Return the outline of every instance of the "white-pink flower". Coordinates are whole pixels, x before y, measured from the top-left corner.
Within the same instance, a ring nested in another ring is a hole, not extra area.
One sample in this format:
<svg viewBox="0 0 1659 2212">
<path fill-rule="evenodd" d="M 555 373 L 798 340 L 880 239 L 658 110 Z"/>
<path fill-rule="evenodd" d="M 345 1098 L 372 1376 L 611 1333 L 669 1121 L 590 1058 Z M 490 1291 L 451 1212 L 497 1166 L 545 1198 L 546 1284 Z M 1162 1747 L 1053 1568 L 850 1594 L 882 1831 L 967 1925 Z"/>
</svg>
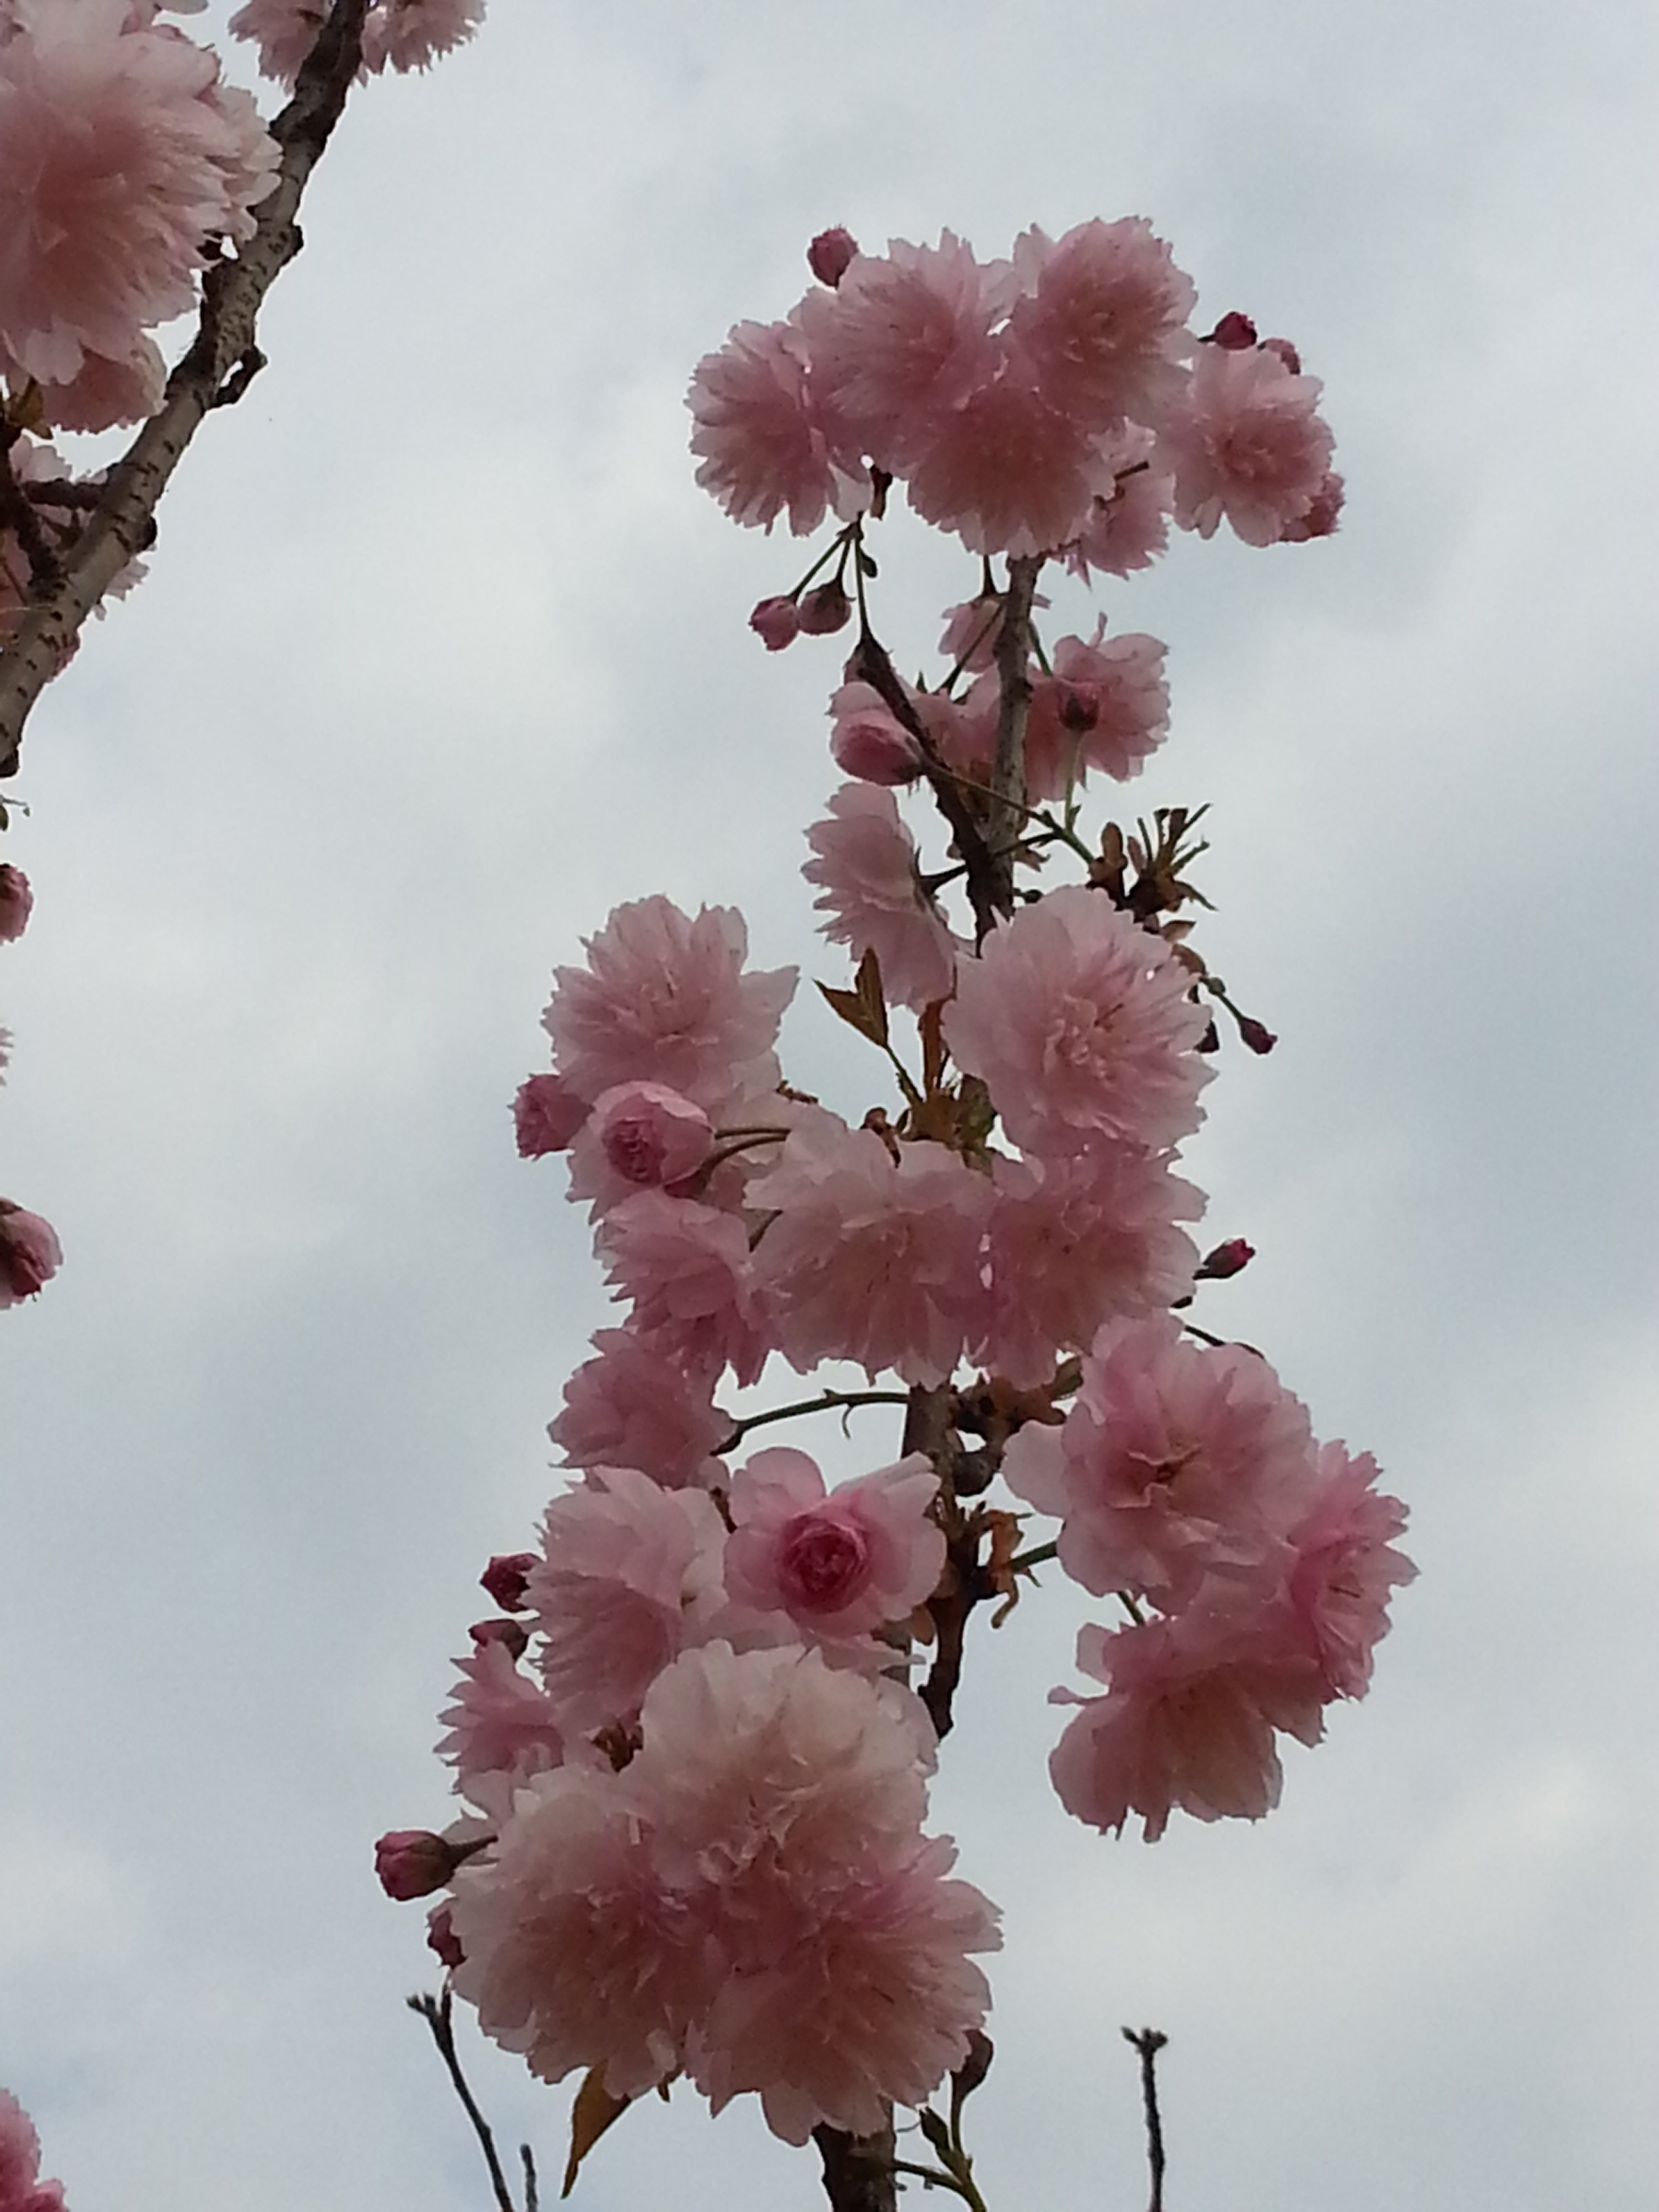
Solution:
<svg viewBox="0 0 1659 2212">
<path fill-rule="evenodd" d="M 921 757 L 915 738 L 898 720 L 872 685 L 860 681 L 842 684 L 830 699 L 832 756 L 847 775 L 875 784 L 903 785 L 914 782 L 921 772 Z"/>
<path fill-rule="evenodd" d="M 988 937 L 980 957 L 958 959 L 957 995 L 944 1017 L 944 1035 L 958 1065 L 986 1081 L 1004 1126 L 1017 1143 L 1041 1157 L 1070 1157 L 1098 1136 L 1162 1151 L 1196 1127 L 1202 1118 L 1197 1097 L 1212 1073 L 1196 1050 L 1209 1018 L 1188 996 L 1191 979 L 1166 945 L 1094 890 L 1065 887 L 1021 909 Z"/>
<path fill-rule="evenodd" d="M 981 1249 L 993 1198 L 988 1179 L 967 1167 L 958 1155 L 931 1141 L 906 1142 L 896 1160 L 873 1131 L 851 1131 L 834 1115 L 820 1110 L 793 1130 L 777 1165 L 750 1186 L 752 1206 L 777 1212 L 760 1238 L 753 1259 L 754 1278 L 781 1351 L 803 1372 L 829 1357 L 855 1360 L 871 1375 L 891 1367 L 907 1382 L 936 1385 L 949 1379 L 981 1317 Z"/>
<path fill-rule="evenodd" d="M 955 955 L 959 943 L 921 881 L 916 848 L 890 791 L 871 782 L 843 785 L 829 801 L 829 817 L 813 824 L 806 833 L 814 857 L 803 865 L 803 876 L 821 889 L 814 908 L 828 917 L 819 927 L 830 941 L 848 944 L 856 958 L 872 951 L 878 959 L 885 1000 L 919 1010 L 949 996 L 953 987 Z"/>
<path fill-rule="evenodd" d="M 687 401 L 693 417 L 692 451 L 700 457 L 696 479 L 738 523 L 769 528 L 781 513 L 796 536 L 811 532 L 831 508 L 854 514 L 869 497 L 869 479 L 846 427 L 811 376 L 807 343 L 796 320 L 763 325 L 747 321 L 732 328 L 723 348 L 703 357 L 694 374 Z"/>
<path fill-rule="evenodd" d="M 1115 482 L 1116 455 L 1070 416 L 1051 405 L 1036 381 L 1012 358 L 954 408 L 939 416 L 916 449 L 906 472 L 907 497 L 917 513 L 937 526 L 955 532 L 974 553 L 1024 557 L 1054 550 L 1077 538 L 1088 523 L 1096 498 L 1109 494 Z"/>
<path fill-rule="evenodd" d="M 577 1368 L 564 1387 L 564 1411 L 550 1425 L 549 1436 L 562 1449 L 567 1464 L 586 1468 L 608 1465 L 641 1469 L 663 1487 L 706 1486 L 724 1471 L 716 1452 L 732 1429 L 732 1419 L 713 1403 L 711 1375 L 706 1368 L 689 1367 L 631 1329 L 616 1329 L 595 1334 L 596 1356 Z"/>
<path fill-rule="evenodd" d="M 1358 1698 L 1370 1686 L 1374 1646 L 1389 1630 L 1389 1591 L 1415 1579 L 1417 1567 L 1389 1540 L 1403 1534 L 1407 1514 L 1402 1503 L 1374 1489 L 1379 1469 L 1369 1453 L 1351 1457 L 1342 1443 L 1326 1443 L 1318 1453 L 1316 1490 L 1307 1510 L 1289 1534 L 1293 1559 L 1285 1589 L 1289 1607 L 1316 1659 L 1329 1695 Z"/>
<path fill-rule="evenodd" d="M 565 1744 L 553 1702 L 544 1689 L 520 1671 L 512 1650 L 501 1640 L 486 1638 L 457 1663 L 460 1676 L 440 1718 L 447 1731 L 435 1748 L 456 1770 L 456 1790 L 476 1802 L 481 1784 L 502 1782 L 514 1786 L 530 1775 L 562 1764 Z"/>
<path fill-rule="evenodd" d="M 782 1446 L 759 1452 L 732 1475 L 729 1497 L 733 1528 L 726 1548 L 724 1572 L 727 1595 L 739 1605 L 786 1612 L 801 1632 L 817 1641 L 858 1638 L 887 1624 L 903 1620 L 933 1592 L 945 1564 L 945 1538 L 928 1511 L 938 1492 L 938 1474 L 920 1453 L 828 1492 L 817 1464 L 805 1452 Z"/>
<path fill-rule="evenodd" d="M 395 72 L 428 69 L 434 62 L 471 39 L 483 18 L 485 0 L 380 0 L 366 18 L 363 40 L 364 67 L 374 72 L 388 67 Z"/>
<path fill-rule="evenodd" d="M 1197 298 L 1194 287 L 1144 218 L 1129 217 L 1109 223 L 1097 220 L 1079 224 L 1053 243 L 1035 226 L 1015 242 L 1013 266 L 1023 289 L 1011 316 L 1012 336 L 1035 370 L 1042 394 L 1051 405 L 1094 433 L 1109 431 L 1128 417 L 1144 422 L 1154 417 L 1182 381 L 1181 362 L 1193 343 L 1185 325 Z"/>
<path fill-rule="evenodd" d="M 1051 656 L 1052 675 L 1034 678 L 1026 737 L 1025 763 L 1027 797 L 1038 801 L 1063 794 L 1069 776 L 1081 781 L 1092 769 L 1121 781 L 1133 777 L 1168 732 L 1169 691 L 1164 672 L 1165 647 L 1149 635 L 1129 634 L 1105 641 L 1103 616 L 1091 641 L 1072 635 L 1058 640 Z"/>
<path fill-rule="evenodd" d="M 647 1189 L 616 1206 L 602 1221 L 596 1237 L 611 1285 L 635 1302 L 629 1326 L 673 1359 L 708 1371 L 729 1364 L 741 1384 L 757 1380 L 772 1345 L 765 1312 L 756 1294 L 746 1229 L 737 1215 Z"/>
<path fill-rule="evenodd" d="M 1161 426 L 1162 453 L 1175 475 L 1175 517 L 1178 525 L 1208 538 L 1224 519 L 1242 540 L 1255 546 L 1279 542 L 1307 514 L 1327 485 L 1333 453 L 1332 434 L 1317 412 L 1320 380 L 1295 372 L 1272 346 L 1237 349 L 1200 344 L 1188 397 Z"/>
<path fill-rule="evenodd" d="M 570 1195 L 592 1200 L 594 1214 L 602 1213 L 643 1188 L 672 1186 L 690 1179 L 708 1158 L 714 1145 L 714 1127 L 704 1109 L 665 1085 L 637 1081 L 617 1085 L 600 1094 L 572 1145 Z"/>
<path fill-rule="evenodd" d="M 614 909 L 602 931 L 586 942 L 586 966 L 556 969 L 554 994 L 542 1019 L 553 1043 L 556 1072 L 590 1103 L 617 1085 L 641 1080 L 664 1084 L 715 1115 L 726 1104 L 772 1090 L 780 1079 L 774 1048 L 781 1015 L 795 988 L 795 969 L 744 972 L 748 933 L 735 909 L 704 907 L 693 920 L 659 894 Z"/>
</svg>

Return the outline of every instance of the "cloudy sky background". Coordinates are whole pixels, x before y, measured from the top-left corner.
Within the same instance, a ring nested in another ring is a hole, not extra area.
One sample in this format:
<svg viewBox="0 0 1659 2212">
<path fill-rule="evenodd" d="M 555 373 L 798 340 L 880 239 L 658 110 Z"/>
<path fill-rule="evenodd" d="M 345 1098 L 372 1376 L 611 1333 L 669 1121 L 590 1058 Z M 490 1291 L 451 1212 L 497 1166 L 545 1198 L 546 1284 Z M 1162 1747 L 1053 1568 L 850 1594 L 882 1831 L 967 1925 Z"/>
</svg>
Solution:
<svg viewBox="0 0 1659 2212">
<path fill-rule="evenodd" d="M 75 2212 L 447 2212 L 487 2201 L 474 2148 L 403 1996 L 430 1984 L 420 1911 L 380 1898 L 373 1837 L 446 1817 L 434 1723 L 489 1553 L 522 1545 L 551 1486 L 544 1425 L 605 1306 L 560 1171 L 516 1162 L 505 1107 L 540 1052 L 548 971 L 627 896 L 742 904 L 757 960 L 836 979 L 796 867 L 834 776 L 823 739 L 834 643 L 765 656 L 744 617 L 805 566 L 792 543 L 736 532 L 693 487 L 680 398 L 690 368 L 736 319 L 781 314 L 802 289 L 805 239 L 838 220 L 872 244 L 953 228 L 995 253 L 1024 225 L 1146 213 L 1198 281 L 1204 317 L 1245 307 L 1324 376 L 1350 506 L 1335 542 L 1270 553 L 1196 543 L 1105 601 L 1112 622 L 1169 641 L 1176 732 L 1130 802 L 1212 801 L 1211 959 L 1284 1042 L 1267 1062 L 1229 1054 L 1194 1162 L 1215 1235 L 1249 1234 L 1261 1256 L 1204 1315 L 1266 1347 L 1326 1433 L 1375 1450 L 1412 1508 L 1421 1582 L 1401 1597 L 1372 1695 L 1288 1768 L 1273 1819 L 1112 1843 L 1068 1820 L 1045 1780 L 1077 1610 L 1057 1586 L 975 1647 L 935 1813 L 1006 1917 L 991 2075 L 970 2131 L 993 2212 L 1133 2212 L 1146 2197 L 1136 2081 L 1121 2022 L 1164 2027 L 1173 2212 L 1650 2212 L 1659 2193 L 1659 1831 L 1654 1015 L 1659 295 L 1659 20 L 1643 4 L 1198 0 L 613 8 L 496 0 L 485 36 L 427 80 L 376 85 L 353 102 L 261 332 L 272 366 L 188 457 L 144 587 L 94 630 L 30 726 L 9 858 L 32 875 L 38 911 L 0 972 L 15 1061 L 0 1109 L 0 1188 L 54 1219 L 69 1255 L 62 1278 L 0 1327 L 0 2077 L 33 2109 Z M 631 2115 L 583 2173 L 577 2204 L 778 2212 L 820 2202 L 814 2160 L 685 2094 Z M 902 664 L 924 658 L 969 568 L 902 519 L 889 529 L 880 616 Z M 568 2100 L 481 2050 L 475 2077 L 501 2130 L 557 2174 Z M 785 1033 L 790 1073 L 857 1111 L 881 1090 L 805 994 Z M 865 1414 L 866 1465 L 890 1457 L 891 1431 Z"/>
</svg>

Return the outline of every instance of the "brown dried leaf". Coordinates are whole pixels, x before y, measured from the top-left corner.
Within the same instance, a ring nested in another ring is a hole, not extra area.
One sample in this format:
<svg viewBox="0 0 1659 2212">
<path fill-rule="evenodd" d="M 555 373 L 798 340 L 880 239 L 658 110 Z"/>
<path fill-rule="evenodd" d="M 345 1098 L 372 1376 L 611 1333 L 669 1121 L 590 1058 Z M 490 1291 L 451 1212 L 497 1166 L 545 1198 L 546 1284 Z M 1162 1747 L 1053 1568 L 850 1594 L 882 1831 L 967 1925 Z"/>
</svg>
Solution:
<svg viewBox="0 0 1659 2212">
<path fill-rule="evenodd" d="M 562 2198 L 569 2197 L 581 2165 L 588 2153 L 628 2106 L 631 2100 L 612 2096 L 604 2087 L 602 2067 L 589 2069 L 576 2094 L 571 2114 L 571 2145 L 561 2194 Z"/>
</svg>

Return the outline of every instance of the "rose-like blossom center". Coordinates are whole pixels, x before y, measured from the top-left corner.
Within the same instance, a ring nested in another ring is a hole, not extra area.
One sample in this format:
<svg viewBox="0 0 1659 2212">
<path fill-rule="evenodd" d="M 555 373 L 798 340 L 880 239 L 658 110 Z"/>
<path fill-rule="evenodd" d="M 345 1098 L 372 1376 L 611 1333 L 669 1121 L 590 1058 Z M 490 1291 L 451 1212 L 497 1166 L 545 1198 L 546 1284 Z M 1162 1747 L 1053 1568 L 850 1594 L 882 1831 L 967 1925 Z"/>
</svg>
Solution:
<svg viewBox="0 0 1659 2212">
<path fill-rule="evenodd" d="M 644 1186 L 661 1181 L 663 1148 L 654 1132 L 643 1121 L 624 1121 L 616 1123 L 605 1134 L 606 1154 L 614 1170 L 629 1181 Z"/>
<path fill-rule="evenodd" d="M 810 1512 L 795 1516 L 786 1526 L 780 1551 L 781 1579 L 793 1603 L 808 1610 L 830 1612 L 841 1609 L 860 1595 L 869 1577 L 869 1544 L 864 1532 L 841 1521 Z"/>
</svg>

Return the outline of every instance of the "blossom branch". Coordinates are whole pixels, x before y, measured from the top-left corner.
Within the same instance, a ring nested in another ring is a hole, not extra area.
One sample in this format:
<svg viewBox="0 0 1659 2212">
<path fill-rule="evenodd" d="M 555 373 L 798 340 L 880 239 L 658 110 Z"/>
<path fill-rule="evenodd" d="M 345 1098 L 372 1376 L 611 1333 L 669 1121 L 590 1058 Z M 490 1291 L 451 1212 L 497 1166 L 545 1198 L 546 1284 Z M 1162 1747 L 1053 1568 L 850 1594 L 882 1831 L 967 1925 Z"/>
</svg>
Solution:
<svg viewBox="0 0 1659 2212">
<path fill-rule="evenodd" d="M 269 288 L 303 243 L 295 218 L 310 174 L 325 149 L 361 63 L 362 27 L 370 0 L 337 0 L 297 79 L 292 97 L 270 127 L 282 155 L 277 185 L 255 211 L 254 234 L 235 254 L 218 259 L 204 276 L 198 334 L 170 377 L 161 407 L 142 427 L 128 452 L 112 471 L 102 495 L 51 586 L 37 591 L 0 659 L 0 778 L 16 774 L 24 722 L 41 690 L 61 668 L 82 625 L 124 568 L 150 542 L 155 509 L 180 459 L 208 412 L 243 391 L 259 358 L 253 337 L 258 312 Z"/>
<path fill-rule="evenodd" d="M 996 873 L 996 906 L 1004 917 L 1012 914 L 1013 903 L 1012 867 L 1015 835 L 1024 800 L 1024 741 L 1032 691 L 1029 670 L 1032 605 L 1042 556 L 1010 558 L 1008 586 L 994 652 L 1000 685 L 999 720 L 986 838 Z"/>
<path fill-rule="evenodd" d="M 1137 2032 L 1125 2027 L 1121 2033 L 1139 2055 L 1151 2191 L 1147 2212 L 1164 2212 L 1163 2185 L 1165 2168 L 1165 2158 L 1156 2079 L 1156 2056 L 1167 2044 L 1169 2038 L 1160 2031 L 1147 2027 Z"/>
<path fill-rule="evenodd" d="M 491 2130 L 466 2082 L 455 2046 L 453 2027 L 453 1998 L 447 1987 L 440 2000 L 425 1992 L 408 1998 L 409 2008 L 426 2021 L 453 2086 L 480 2142 L 499 2212 L 518 2212 L 499 2160 Z M 535 2212 L 534 2167 L 528 2145 L 522 2151 L 526 2174 L 528 2212 Z"/>
<path fill-rule="evenodd" d="M 848 1411 L 859 1407 L 880 1404 L 907 1405 L 910 1399 L 908 1392 L 873 1390 L 847 1393 L 827 1388 L 819 1396 L 761 1412 L 738 1420 L 720 1449 L 721 1456 L 733 1449 L 746 1433 L 757 1427 L 827 1410 Z"/>
</svg>

